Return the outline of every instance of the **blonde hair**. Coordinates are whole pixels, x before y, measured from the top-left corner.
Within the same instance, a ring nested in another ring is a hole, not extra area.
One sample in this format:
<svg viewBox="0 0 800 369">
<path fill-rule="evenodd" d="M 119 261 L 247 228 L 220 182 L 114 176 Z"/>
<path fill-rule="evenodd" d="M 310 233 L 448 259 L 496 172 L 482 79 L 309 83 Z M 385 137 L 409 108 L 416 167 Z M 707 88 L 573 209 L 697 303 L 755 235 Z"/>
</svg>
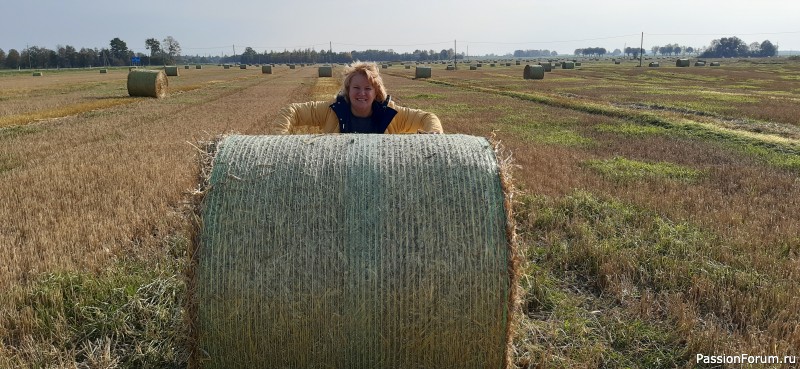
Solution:
<svg viewBox="0 0 800 369">
<path fill-rule="evenodd" d="M 373 87 L 375 91 L 375 101 L 382 102 L 387 98 L 387 93 L 385 88 L 376 63 L 360 62 L 355 62 L 345 69 L 342 86 L 338 94 L 344 97 L 347 102 L 350 103 L 349 96 L 349 90 L 352 78 L 357 74 L 360 74 L 366 77 Z"/>
</svg>

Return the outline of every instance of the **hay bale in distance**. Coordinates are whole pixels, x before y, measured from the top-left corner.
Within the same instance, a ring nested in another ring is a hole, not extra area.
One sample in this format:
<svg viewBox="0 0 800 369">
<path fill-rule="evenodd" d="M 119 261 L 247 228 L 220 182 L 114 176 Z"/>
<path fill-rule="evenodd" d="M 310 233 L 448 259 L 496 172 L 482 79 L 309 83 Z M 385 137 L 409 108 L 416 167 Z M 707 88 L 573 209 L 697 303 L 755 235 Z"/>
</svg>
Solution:
<svg viewBox="0 0 800 369">
<path fill-rule="evenodd" d="M 239 68 L 243 70 L 247 69 L 247 65 L 245 64 L 240 64 L 240 67 Z"/>
<path fill-rule="evenodd" d="M 318 77 L 332 77 L 333 73 L 332 72 L 332 66 L 328 65 L 325 65 L 318 67 Z"/>
<path fill-rule="evenodd" d="M 34 72 L 33 71 L 32 76 L 36 77 L 37 76 L 43 76 L 43 73 L 41 72 Z"/>
<path fill-rule="evenodd" d="M 189 65 L 185 65 L 184 68 L 186 70 L 190 69 Z"/>
<path fill-rule="evenodd" d="M 176 66 L 165 66 L 164 68 L 166 76 L 179 76 L 178 67 Z"/>
<path fill-rule="evenodd" d="M 406 69 L 410 69 L 411 67 L 411 65 L 405 65 L 404 68 Z"/>
<path fill-rule="evenodd" d="M 694 64 L 694 66 L 699 67 L 705 66 L 706 65 L 705 61 L 696 61 Z"/>
<path fill-rule="evenodd" d="M 524 68 L 523 77 L 525 79 L 544 79 L 545 72 L 544 67 L 540 65 L 536 65 L 532 66 L 527 64 Z"/>
<path fill-rule="evenodd" d="M 455 70 L 455 69 L 454 65 L 447 65 L 446 68 L 446 70 L 451 71 Z"/>
<path fill-rule="evenodd" d="M 197 251 L 196 284 L 198 351 L 207 353 L 202 366 L 207 369 L 258 366 L 267 363 L 276 368 L 316 368 L 322 363 L 334 368 L 506 368 L 511 324 L 516 316 L 512 297 L 516 288 L 515 251 L 511 240 L 499 166 L 492 146 L 483 138 L 461 135 L 289 135 L 285 136 L 230 136 L 219 143 L 201 216 L 202 228 Z M 340 189 L 369 182 L 370 186 L 344 197 Z M 335 219 L 337 224 L 321 225 L 320 219 Z"/>
<path fill-rule="evenodd" d="M 272 74 L 272 66 L 270 65 L 263 65 L 261 69 L 262 69 L 262 74 Z"/>
<path fill-rule="evenodd" d="M 677 59 L 676 62 L 676 67 L 689 67 L 690 65 L 690 60 L 688 59 Z"/>
<path fill-rule="evenodd" d="M 415 78 L 431 78 L 432 74 L 431 67 L 425 67 L 417 66 L 415 72 Z"/>
<path fill-rule="evenodd" d="M 551 72 L 553 67 L 551 63 L 552 62 L 539 62 L 538 64 L 543 67 L 545 72 Z"/>
<path fill-rule="evenodd" d="M 107 74 L 108 72 L 108 70 L 106 69 L 100 69 L 99 72 L 101 74 Z"/>
<path fill-rule="evenodd" d="M 575 63 L 571 61 L 566 61 L 562 63 L 561 64 L 562 69 L 574 69 L 575 65 Z"/>
<path fill-rule="evenodd" d="M 202 69 L 202 65 L 198 64 L 199 65 L 195 65 L 195 69 Z"/>
<path fill-rule="evenodd" d="M 716 67 L 714 66 L 718 67 L 720 66 L 720 62 L 711 62 L 710 65 L 712 67 Z"/>
<path fill-rule="evenodd" d="M 477 66 L 473 65 L 470 65 L 469 70 L 476 70 L 478 69 Z"/>
<path fill-rule="evenodd" d="M 648 66 L 651 67 L 660 67 L 660 66 L 659 62 L 650 62 Z"/>
<path fill-rule="evenodd" d="M 130 97 L 148 97 L 163 98 L 167 95 L 168 81 L 167 76 L 163 70 L 135 70 L 129 72 L 127 79 L 127 89 Z"/>
<path fill-rule="evenodd" d="M 296 68 L 294 64 L 289 64 L 288 67 L 289 65 L 289 69 L 294 69 Z"/>
</svg>

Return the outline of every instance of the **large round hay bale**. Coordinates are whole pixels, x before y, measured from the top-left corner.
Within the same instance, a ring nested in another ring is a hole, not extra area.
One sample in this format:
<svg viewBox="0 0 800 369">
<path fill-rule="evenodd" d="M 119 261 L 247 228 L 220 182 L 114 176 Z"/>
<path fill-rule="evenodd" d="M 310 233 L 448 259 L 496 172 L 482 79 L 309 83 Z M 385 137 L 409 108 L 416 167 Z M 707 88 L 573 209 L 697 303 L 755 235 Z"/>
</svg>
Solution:
<svg viewBox="0 0 800 369">
<path fill-rule="evenodd" d="M 164 69 L 167 76 L 179 76 L 178 67 L 176 66 L 165 66 Z"/>
<path fill-rule="evenodd" d="M 539 62 L 538 64 L 543 67 L 545 72 L 551 72 L 553 67 L 551 62 Z"/>
<path fill-rule="evenodd" d="M 294 64 L 289 64 L 288 67 L 289 65 L 289 69 L 294 69 L 296 68 Z"/>
<path fill-rule="evenodd" d="M 543 66 L 539 65 L 530 66 L 532 65 L 525 65 L 523 75 L 524 79 L 544 79 L 545 72 Z"/>
<path fill-rule="evenodd" d="M 660 66 L 659 62 L 650 62 L 648 66 L 651 67 L 660 67 Z"/>
<path fill-rule="evenodd" d="M 470 65 L 469 70 L 476 70 L 478 69 L 477 66 L 473 65 Z"/>
<path fill-rule="evenodd" d="M 694 64 L 694 66 L 699 67 L 705 66 L 706 64 L 706 62 L 704 61 L 696 61 Z"/>
<path fill-rule="evenodd" d="M 100 69 L 99 72 L 101 74 L 107 74 L 108 72 L 108 70 L 106 69 Z"/>
<path fill-rule="evenodd" d="M 690 67 L 690 60 L 688 59 L 677 59 L 676 62 L 676 67 Z"/>
<path fill-rule="evenodd" d="M 262 68 L 262 74 L 272 74 L 272 66 L 270 65 L 263 65 Z"/>
<path fill-rule="evenodd" d="M 167 76 L 163 70 L 146 70 L 143 69 L 130 71 L 127 78 L 127 89 L 130 96 L 163 98 L 167 95 L 168 81 Z"/>
<path fill-rule="evenodd" d="M 319 67 L 318 68 L 318 76 L 321 77 L 332 77 L 333 73 L 332 70 L 332 66 L 328 65 L 324 65 Z"/>
<path fill-rule="evenodd" d="M 455 66 L 453 65 L 447 65 L 446 68 L 446 70 L 451 71 L 455 70 Z"/>
<path fill-rule="evenodd" d="M 566 61 L 562 63 L 561 64 L 562 69 L 574 69 L 575 67 L 575 62 L 570 61 Z"/>
<path fill-rule="evenodd" d="M 509 368 L 510 327 L 516 317 L 517 261 L 508 197 L 504 194 L 504 177 L 493 148 L 485 138 L 462 135 L 291 135 L 283 136 L 230 136 L 219 142 L 203 204 L 194 275 L 195 323 L 200 366 L 205 369 L 269 366 L 275 368 Z"/>
<path fill-rule="evenodd" d="M 195 69 L 202 69 L 202 65 L 198 64 L 199 65 L 195 65 Z"/>
<path fill-rule="evenodd" d="M 415 78 L 431 78 L 432 74 L 431 67 L 425 67 L 417 66 L 415 72 Z"/>
<path fill-rule="evenodd" d="M 712 67 L 716 67 L 714 66 L 718 67 L 720 66 L 720 62 L 711 62 L 710 65 Z"/>
<path fill-rule="evenodd" d="M 405 65 L 404 68 L 406 69 L 410 69 L 411 67 L 411 65 Z"/>
<path fill-rule="evenodd" d="M 37 76 L 43 76 L 43 73 L 41 72 L 34 72 L 33 71 L 32 76 L 36 77 Z"/>
<path fill-rule="evenodd" d="M 243 69 L 247 69 L 247 65 L 245 64 L 240 64 L 239 68 L 245 70 Z"/>
</svg>

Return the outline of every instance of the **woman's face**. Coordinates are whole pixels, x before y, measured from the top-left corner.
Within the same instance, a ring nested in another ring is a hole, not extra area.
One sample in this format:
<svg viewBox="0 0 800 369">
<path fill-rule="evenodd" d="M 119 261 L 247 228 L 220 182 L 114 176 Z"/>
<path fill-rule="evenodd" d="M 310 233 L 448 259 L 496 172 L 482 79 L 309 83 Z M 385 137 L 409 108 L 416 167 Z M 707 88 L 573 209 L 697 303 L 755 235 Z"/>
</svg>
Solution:
<svg viewBox="0 0 800 369">
<path fill-rule="evenodd" d="M 365 75 L 358 73 L 352 77 L 349 88 L 348 93 L 351 106 L 351 110 L 354 115 L 361 117 L 366 117 L 371 116 L 372 110 L 372 104 L 375 99 L 376 93 L 374 88 Z"/>
</svg>

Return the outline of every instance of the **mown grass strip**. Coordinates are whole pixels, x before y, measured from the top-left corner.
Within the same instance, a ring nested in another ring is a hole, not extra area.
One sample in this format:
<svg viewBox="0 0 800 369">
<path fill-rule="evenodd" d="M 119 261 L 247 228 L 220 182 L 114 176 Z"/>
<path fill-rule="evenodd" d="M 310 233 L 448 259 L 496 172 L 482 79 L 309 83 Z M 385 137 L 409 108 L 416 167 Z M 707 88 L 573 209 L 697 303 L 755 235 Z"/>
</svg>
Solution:
<svg viewBox="0 0 800 369">
<path fill-rule="evenodd" d="M 79 114 L 95 110 L 104 109 L 121 105 L 130 104 L 139 100 L 125 97 L 127 98 L 118 98 L 100 99 L 92 101 L 68 105 L 46 110 L 8 116 L 0 117 L 0 128 L 5 127 L 28 124 L 36 121 L 50 119 L 60 118 Z"/>
<path fill-rule="evenodd" d="M 800 172 L 800 141 L 780 136 L 731 129 L 683 118 L 670 118 L 646 112 L 584 101 L 577 101 L 573 99 L 560 98 L 537 94 L 509 91 L 432 79 L 426 79 L 429 83 L 510 97 L 545 105 L 626 120 L 641 124 L 661 127 L 673 132 L 722 143 L 726 146 L 744 153 L 760 157 L 772 165 L 785 169 Z"/>
<path fill-rule="evenodd" d="M 607 177 L 620 180 L 647 179 L 645 178 L 667 179 L 690 182 L 695 180 L 702 175 L 702 171 L 666 162 L 650 163 L 627 159 L 622 157 L 613 157 L 615 158 L 604 160 L 589 160 L 584 163 L 587 167 L 594 170 Z"/>
</svg>

